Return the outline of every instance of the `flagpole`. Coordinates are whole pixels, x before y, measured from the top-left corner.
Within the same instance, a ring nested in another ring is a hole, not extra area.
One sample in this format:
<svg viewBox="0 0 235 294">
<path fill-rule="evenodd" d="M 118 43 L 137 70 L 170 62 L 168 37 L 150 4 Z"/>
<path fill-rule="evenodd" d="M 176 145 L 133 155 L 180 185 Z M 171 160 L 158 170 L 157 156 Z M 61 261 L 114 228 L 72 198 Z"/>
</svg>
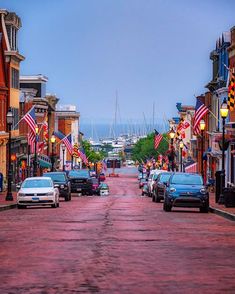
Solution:
<svg viewBox="0 0 235 294">
<path fill-rule="evenodd" d="M 24 118 L 35 106 L 34 104 L 29 111 L 19 120 L 17 124 L 12 127 L 12 129 L 15 129 L 16 125 L 17 127 L 18 125 Z"/>
</svg>

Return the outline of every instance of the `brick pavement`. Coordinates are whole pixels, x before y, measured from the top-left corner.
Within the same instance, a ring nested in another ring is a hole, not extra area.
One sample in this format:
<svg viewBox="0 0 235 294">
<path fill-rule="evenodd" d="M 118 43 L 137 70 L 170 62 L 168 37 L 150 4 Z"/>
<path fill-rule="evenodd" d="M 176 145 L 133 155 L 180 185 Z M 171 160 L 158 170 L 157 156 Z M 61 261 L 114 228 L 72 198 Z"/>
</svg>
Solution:
<svg viewBox="0 0 235 294">
<path fill-rule="evenodd" d="M 221 216 L 229 219 L 235 221 L 235 207 L 226 207 L 223 205 L 219 204 L 215 202 L 215 193 L 210 193 L 210 212 L 215 213 Z M 14 200 L 12 201 L 6 201 L 5 199 L 6 195 L 6 191 L 4 192 L 0 192 L 0 211 L 3 210 L 9 209 L 16 208 L 16 192 L 13 192 L 13 196 Z M 133 177 L 133 175 L 118 175 L 121 177 Z"/>
</svg>

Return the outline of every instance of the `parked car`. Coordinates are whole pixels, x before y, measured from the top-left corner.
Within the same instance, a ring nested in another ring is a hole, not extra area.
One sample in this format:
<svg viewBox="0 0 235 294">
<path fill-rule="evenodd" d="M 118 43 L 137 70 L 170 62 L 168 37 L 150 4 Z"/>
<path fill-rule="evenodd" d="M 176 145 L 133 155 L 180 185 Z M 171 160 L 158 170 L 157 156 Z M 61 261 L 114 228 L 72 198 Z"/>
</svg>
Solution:
<svg viewBox="0 0 235 294">
<path fill-rule="evenodd" d="M 53 180 L 54 184 L 58 184 L 59 194 L 59 196 L 64 198 L 66 202 L 71 200 L 71 185 L 66 173 L 64 172 L 48 172 L 43 174 L 44 177 L 49 177 Z"/>
<path fill-rule="evenodd" d="M 71 185 L 71 191 L 72 193 L 75 192 L 81 193 L 83 195 L 87 195 L 85 194 L 92 195 L 92 182 L 89 170 L 83 169 L 79 170 L 72 170 L 68 172 L 68 177 L 70 181 Z"/>
<path fill-rule="evenodd" d="M 147 182 L 145 183 L 144 184 L 142 188 L 142 196 L 148 195 L 148 187 Z"/>
<path fill-rule="evenodd" d="M 141 189 L 144 185 L 145 183 L 146 185 L 148 180 L 145 178 L 141 178 L 139 182 L 139 188 Z"/>
<path fill-rule="evenodd" d="M 92 177 L 91 181 L 92 179 L 92 193 L 98 195 L 99 191 L 99 180 L 97 178 L 93 177 Z"/>
<path fill-rule="evenodd" d="M 59 207 L 59 194 L 58 185 L 53 183 L 52 179 L 49 177 L 29 177 L 31 178 L 26 178 L 23 182 L 17 194 L 17 205 L 18 209 L 25 208 L 28 206 L 38 206 L 38 205 L 42 206 L 49 205 L 54 208 Z"/>
<path fill-rule="evenodd" d="M 152 194 L 152 201 L 155 202 L 159 202 L 162 200 L 164 200 L 164 198 L 166 187 L 166 181 L 167 183 L 172 173 L 168 172 L 163 172 L 159 174 L 153 185 Z"/>
<path fill-rule="evenodd" d="M 105 181 L 106 178 L 104 173 L 100 173 L 99 177 L 99 181 Z"/>
<path fill-rule="evenodd" d="M 164 170 L 160 170 L 156 169 L 151 171 L 149 176 L 148 179 L 148 196 L 151 197 L 152 197 L 152 190 L 153 184 L 157 177 L 159 173 L 164 172 L 166 171 Z"/>
<path fill-rule="evenodd" d="M 138 181 L 139 181 L 143 178 L 147 178 L 147 173 L 139 173 L 138 176 Z"/>
<path fill-rule="evenodd" d="M 209 194 L 206 187 L 203 184 L 203 180 L 200 174 L 187 173 L 173 173 L 170 177 L 169 181 L 167 182 L 164 200 L 163 210 L 167 211 L 171 211 L 172 207 L 195 207 L 200 209 L 200 212 L 205 212 L 206 214 L 209 210 Z"/>
<path fill-rule="evenodd" d="M 105 183 L 101 183 L 99 186 L 99 195 L 101 196 L 105 196 L 109 195 L 109 188 L 107 184 Z"/>
</svg>

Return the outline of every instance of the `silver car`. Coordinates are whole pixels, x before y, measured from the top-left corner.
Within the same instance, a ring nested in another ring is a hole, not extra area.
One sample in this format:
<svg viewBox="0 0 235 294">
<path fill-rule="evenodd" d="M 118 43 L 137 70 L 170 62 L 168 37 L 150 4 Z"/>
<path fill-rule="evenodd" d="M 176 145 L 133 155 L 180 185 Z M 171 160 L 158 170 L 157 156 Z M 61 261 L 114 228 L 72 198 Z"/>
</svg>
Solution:
<svg viewBox="0 0 235 294">
<path fill-rule="evenodd" d="M 42 206 L 49 205 L 54 208 L 59 207 L 59 191 L 57 185 L 55 185 L 50 177 L 32 177 L 30 178 L 26 178 L 22 184 L 17 194 L 17 206 L 20 210 L 20 208 L 25 208 L 28 206 L 38 206 L 38 205 Z"/>
</svg>

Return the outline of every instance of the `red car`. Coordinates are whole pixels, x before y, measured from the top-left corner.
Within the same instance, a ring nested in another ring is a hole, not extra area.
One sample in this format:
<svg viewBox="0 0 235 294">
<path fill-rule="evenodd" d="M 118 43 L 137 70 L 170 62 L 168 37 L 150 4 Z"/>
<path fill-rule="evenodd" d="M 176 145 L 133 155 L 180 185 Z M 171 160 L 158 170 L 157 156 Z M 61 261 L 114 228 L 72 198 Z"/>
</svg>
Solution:
<svg viewBox="0 0 235 294">
<path fill-rule="evenodd" d="M 92 192 L 93 194 L 97 194 L 98 195 L 99 182 L 97 178 L 92 178 L 94 177 L 91 178 L 92 182 Z"/>
<path fill-rule="evenodd" d="M 105 174 L 104 173 L 100 173 L 99 178 L 100 181 L 105 181 L 106 177 L 105 179 Z"/>
</svg>

